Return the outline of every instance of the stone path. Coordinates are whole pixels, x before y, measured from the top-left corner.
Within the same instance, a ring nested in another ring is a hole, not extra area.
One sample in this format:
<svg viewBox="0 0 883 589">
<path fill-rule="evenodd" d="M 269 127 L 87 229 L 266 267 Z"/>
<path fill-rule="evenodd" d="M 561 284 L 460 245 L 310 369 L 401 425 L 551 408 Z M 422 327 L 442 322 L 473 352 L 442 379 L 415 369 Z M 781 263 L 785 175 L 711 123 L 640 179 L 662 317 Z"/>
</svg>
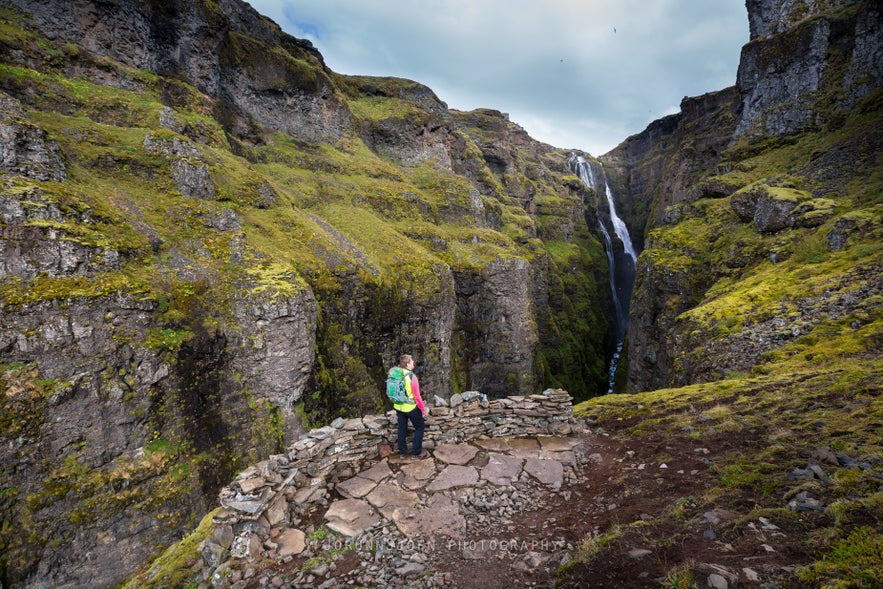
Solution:
<svg viewBox="0 0 883 589">
<path fill-rule="evenodd" d="M 433 537 L 437 535 L 458 538 L 466 531 L 466 519 L 451 491 L 487 485 L 506 488 L 527 475 L 553 492 L 559 490 L 565 481 L 565 465 L 575 466 L 574 448 L 579 440 L 569 437 L 540 437 L 536 438 L 490 438 L 455 444 L 444 444 L 433 449 L 428 457 L 422 460 L 390 456 L 350 478 L 337 483 L 335 488 L 343 498 L 332 502 L 324 516 L 327 528 L 353 539 L 384 521 L 392 522 L 401 533 L 409 539 Z"/>
</svg>

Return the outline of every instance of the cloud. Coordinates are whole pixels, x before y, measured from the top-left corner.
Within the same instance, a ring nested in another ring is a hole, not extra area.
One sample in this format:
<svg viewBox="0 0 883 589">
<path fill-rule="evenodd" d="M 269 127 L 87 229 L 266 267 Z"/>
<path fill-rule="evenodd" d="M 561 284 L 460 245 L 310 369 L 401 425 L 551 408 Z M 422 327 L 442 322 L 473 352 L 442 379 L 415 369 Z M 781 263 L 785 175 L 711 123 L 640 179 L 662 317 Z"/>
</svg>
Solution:
<svg viewBox="0 0 883 589">
<path fill-rule="evenodd" d="M 463 110 L 485 107 L 506 112 L 534 138 L 559 147 L 582 149 L 598 156 L 666 114 L 685 96 L 695 96 L 734 85 L 741 47 L 748 39 L 748 20 L 743 0 L 585 0 L 581 2 L 548 0 L 252 0 L 251 5 L 295 37 L 310 39 L 323 55 L 328 66 L 338 73 L 404 77 L 427 85 L 452 108 Z"/>
</svg>

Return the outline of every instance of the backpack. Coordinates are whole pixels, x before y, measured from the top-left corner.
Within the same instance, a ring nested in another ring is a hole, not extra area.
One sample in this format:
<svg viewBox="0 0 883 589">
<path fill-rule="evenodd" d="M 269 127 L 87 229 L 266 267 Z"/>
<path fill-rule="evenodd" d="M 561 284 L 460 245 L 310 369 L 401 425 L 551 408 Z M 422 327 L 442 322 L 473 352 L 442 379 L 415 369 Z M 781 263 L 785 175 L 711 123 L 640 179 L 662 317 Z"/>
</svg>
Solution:
<svg viewBox="0 0 883 589">
<path fill-rule="evenodd" d="M 388 397 L 394 404 L 409 403 L 413 403 L 413 400 L 409 397 L 405 387 L 405 375 L 403 371 L 397 371 L 394 376 L 391 372 L 386 382 L 386 392 Z"/>
</svg>

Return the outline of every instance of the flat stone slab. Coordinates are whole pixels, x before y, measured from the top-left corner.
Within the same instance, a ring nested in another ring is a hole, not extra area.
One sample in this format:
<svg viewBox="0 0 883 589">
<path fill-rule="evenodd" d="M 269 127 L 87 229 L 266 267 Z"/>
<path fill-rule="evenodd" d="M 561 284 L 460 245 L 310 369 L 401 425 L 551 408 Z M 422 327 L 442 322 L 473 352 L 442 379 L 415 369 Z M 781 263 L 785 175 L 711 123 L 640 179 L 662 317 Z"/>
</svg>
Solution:
<svg viewBox="0 0 883 589">
<path fill-rule="evenodd" d="M 507 438 L 507 442 L 510 446 L 511 452 L 516 457 L 524 459 L 533 458 L 537 458 L 541 450 L 539 444 L 535 439 L 525 438 Z"/>
<path fill-rule="evenodd" d="M 377 482 L 382 480 L 387 477 L 392 475 L 392 471 L 385 460 L 377 463 L 367 470 L 358 473 L 358 476 Z"/>
<path fill-rule="evenodd" d="M 571 437 L 562 437 L 540 436 L 537 439 L 542 449 L 551 452 L 562 452 L 571 450 L 579 444 L 579 440 Z"/>
<path fill-rule="evenodd" d="M 451 499 L 442 494 L 437 494 L 430 497 L 425 508 L 405 507 L 398 508 L 394 511 L 392 519 L 402 534 L 409 538 L 420 536 L 426 536 L 430 537 L 434 534 L 440 534 L 452 537 L 462 537 L 466 529 L 465 518 L 459 514 L 457 506 Z"/>
<path fill-rule="evenodd" d="M 316 485 L 314 486 L 307 486 L 299 488 L 296 492 L 294 498 L 294 502 L 299 505 L 302 505 L 315 499 L 325 493 L 325 488 L 321 486 Z"/>
<path fill-rule="evenodd" d="M 496 452 L 505 452 L 511 449 L 506 440 L 499 438 L 491 438 L 487 439 L 482 439 L 474 440 L 474 443 L 483 449 Z"/>
<path fill-rule="evenodd" d="M 543 450 L 535 457 L 541 459 L 554 460 L 571 465 L 576 464 L 576 458 L 574 452 L 570 451 L 549 451 Z"/>
<path fill-rule="evenodd" d="M 376 511 L 368 502 L 358 499 L 346 499 L 333 502 L 325 515 L 326 525 L 331 529 L 343 535 L 350 537 L 357 536 L 380 522 L 380 518 Z"/>
<path fill-rule="evenodd" d="M 358 475 L 336 484 L 335 488 L 344 496 L 350 498 L 362 498 L 372 491 L 377 486 L 377 482 Z"/>
<path fill-rule="evenodd" d="M 533 458 L 528 458 L 525 463 L 524 470 L 542 483 L 551 487 L 555 490 L 560 489 L 563 479 L 563 465 L 559 461 Z"/>
<path fill-rule="evenodd" d="M 424 487 L 429 480 L 436 474 L 436 462 L 431 458 L 417 461 L 407 464 L 400 469 L 401 483 L 402 487 L 409 490 L 416 490 Z"/>
<path fill-rule="evenodd" d="M 522 469 L 523 461 L 519 458 L 498 453 L 490 453 L 488 464 L 482 469 L 481 474 L 482 478 L 497 486 L 503 486 L 510 485 L 515 478 L 521 473 Z"/>
<path fill-rule="evenodd" d="M 394 510 L 399 507 L 415 506 L 419 499 L 418 494 L 403 489 L 393 481 L 387 481 L 379 484 L 372 492 L 367 495 L 366 499 L 386 517 L 391 517 Z"/>
<path fill-rule="evenodd" d="M 444 444 L 437 447 L 434 451 L 435 458 L 449 464 L 460 465 L 464 465 L 473 459 L 478 451 L 477 447 L 467 444 Z"/>
<path fill-rule="evenodd" d="M 436 472 L 436 462 L 431 458 L 412 462 L 404 466 L 399 470 L 406 475 L 404 476 L 412 477 L 416 479 L 425 480 L 431 478 Z"/>
<path fill-rule="evenodd" d="M 303 531 L 296 529 L 286 529 L 275 541 L 278 546 L 278 555 L 280 558 L 288 556 L 300 554 L 306 548 L 306 538 Z"/>
<path fill-rule="evenodd" d="M 430 492 L 435 492 L 460 487 L 474 485 L 478 480 L 478 472 L 473 466 L 449 465 L 432 481 L 427 485 L 426 490 Z"/>
</svg>

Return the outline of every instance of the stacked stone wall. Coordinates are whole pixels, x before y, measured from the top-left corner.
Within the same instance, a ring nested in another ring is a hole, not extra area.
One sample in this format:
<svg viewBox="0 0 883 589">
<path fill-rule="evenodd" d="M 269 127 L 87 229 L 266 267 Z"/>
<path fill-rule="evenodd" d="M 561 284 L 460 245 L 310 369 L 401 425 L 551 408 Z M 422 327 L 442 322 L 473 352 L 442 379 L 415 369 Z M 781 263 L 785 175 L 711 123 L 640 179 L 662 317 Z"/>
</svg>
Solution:
<svg viewBox="0 0 883 589">
<path fill-rule="evenodd" d="M 245 470 L 219 494 L 221 507 L 215 515 L 213 537 L 203 543 L 202 554 L 205 566 L 212 569 L 229 557 L 238 558 L 257 557 L 273 529 L 296 527 L 313 508 L 327 503 L 327 498 L 335 483 L 355 474 L 392 452 L 396 442 L 397 418 L 394 410 L 382 415 L 369 415 L 361 418 L 337 419 L 330 425 L 310 431 L 291 444 L 287 453 L 275 455 Z M 492 437 L 568 436 L 572 430 L 572 398 L 566 391 L 549 389 L 538 395 L 514 396 L 491 400 L 476 391 L 452 396 L 449 406 L 439 399 L 426 422 L 424 446 L 431 449 L 439 445 Z"/>
</svg>

